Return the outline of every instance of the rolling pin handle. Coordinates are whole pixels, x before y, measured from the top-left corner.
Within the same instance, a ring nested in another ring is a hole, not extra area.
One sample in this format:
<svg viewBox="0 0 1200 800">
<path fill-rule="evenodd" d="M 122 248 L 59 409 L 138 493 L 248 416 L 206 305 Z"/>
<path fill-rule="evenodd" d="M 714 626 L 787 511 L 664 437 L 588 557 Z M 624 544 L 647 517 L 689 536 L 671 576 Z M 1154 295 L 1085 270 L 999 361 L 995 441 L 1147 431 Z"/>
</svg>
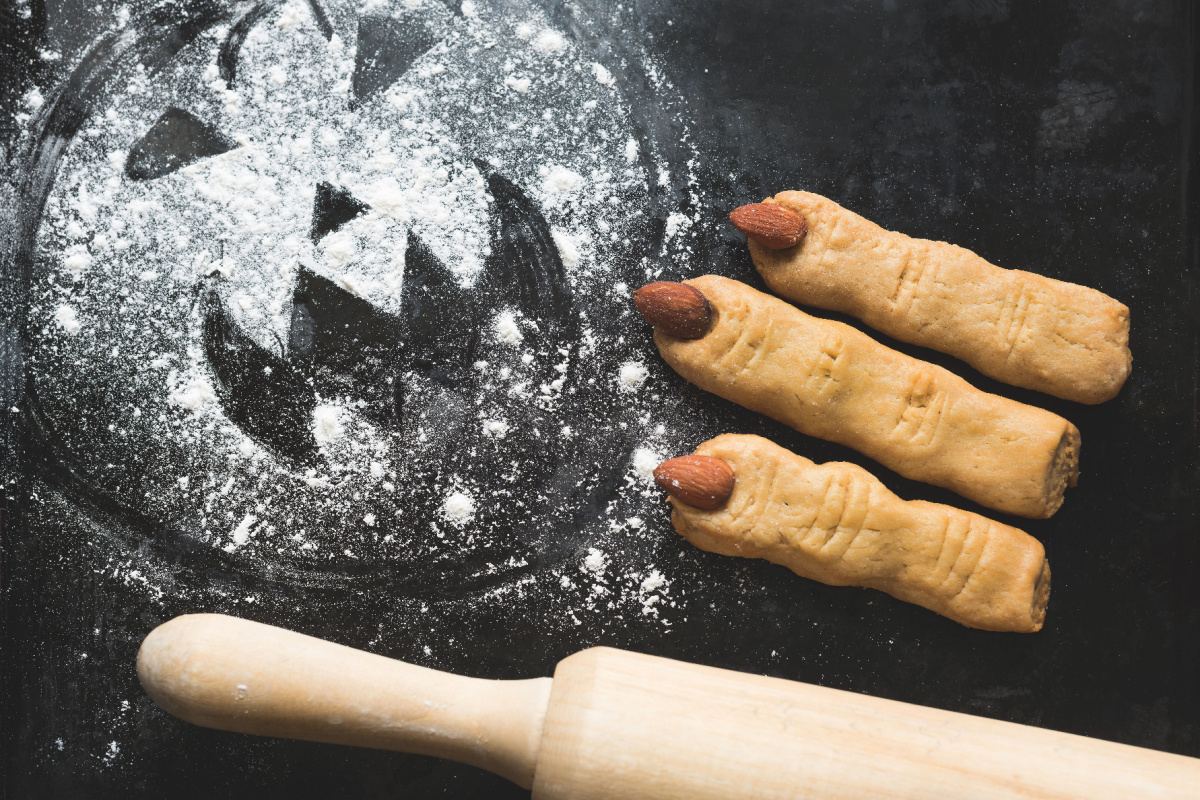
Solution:
<svg viewBox="0 0 1200 800">
<path fill-rule="evenodd" d="M 138 651 L 137 676 L 150 697 L 168 712 L 197 725 L 246 733 L 379 748 L 447 758 L 487 769 L 531 789 L 552 680 L 548 678 L 508 681 L 466 678 L 401 662 L 266 625 L 213 613 L 179 616 L 151 631 Z"/>
</svg>

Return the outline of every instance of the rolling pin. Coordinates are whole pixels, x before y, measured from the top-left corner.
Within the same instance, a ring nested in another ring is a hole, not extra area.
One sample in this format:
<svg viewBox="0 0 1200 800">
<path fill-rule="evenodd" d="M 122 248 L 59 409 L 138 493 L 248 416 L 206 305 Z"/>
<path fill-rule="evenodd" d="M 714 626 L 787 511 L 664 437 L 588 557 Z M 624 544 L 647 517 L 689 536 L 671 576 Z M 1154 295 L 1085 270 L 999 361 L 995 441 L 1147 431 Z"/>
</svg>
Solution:
<svg viewBox="0 0 1200 800">
<path fill-rule="evenodd" d="M 808 798 L 822 800 L 1002 798 L 1116 800 L 1200 797 L 1200 760 L 763 676 L 751 675 L 601 647 L 581 651 L 559 662 L 552 678 L 507 681 L 466 678 L 404 663 L 262 624 L 214 614 L 180 616 L 154 629 L 141 645 L 137 666 L 140 681 L 152 699 L 169 712 L 198 725 L 233 731 L 387 749 L 448 758 L 490 770 L 532 790 L 535 800 L 704 800 Z"/>
</svg>

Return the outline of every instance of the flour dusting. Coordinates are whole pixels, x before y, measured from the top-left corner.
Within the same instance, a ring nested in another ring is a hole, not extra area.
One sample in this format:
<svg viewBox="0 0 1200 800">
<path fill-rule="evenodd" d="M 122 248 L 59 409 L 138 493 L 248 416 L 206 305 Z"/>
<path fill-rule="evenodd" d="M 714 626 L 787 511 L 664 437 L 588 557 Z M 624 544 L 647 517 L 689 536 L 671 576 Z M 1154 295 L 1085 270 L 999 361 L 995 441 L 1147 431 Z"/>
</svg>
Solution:
<svg viewBox="0 0 1200 800">
<path fill-rule="evenodd" d="M 449 522 L 458 527 L 462 527 L 471 522 L 475 513 L 475 501 L 470 495 L 460 490 L 452 493 L 446 498 L 443 508 L 444 515 Z"/>
<path fill-rule="evenodd" d="M 112 90 L 65 148 L 37 233 L 30 319 L 32 377 L 45 417 L 77 474 L 139 519 L 164 521 L 194 549 L 227 559 L 227 571 L 319 588 L 398 587 L 429 595 L 400 629 L 436 631 L 447 609 L 528 606 L 545 628 L 615 624 L 669 626 L 682 598 L 669 590 L 680 550 L 650 475 L 660 459 L 694 447 L 650 376 L 655 356 L 647 328 L 632 310 L 628 289 L 683 267 L 704 205 L 689 165 L 667 156 L 688 135 L 672 87 L 645 52 L 618 52 L 591 40 L 583 11 L 567 9 L 571 24 L 520 4 L 409 2 L 326 3 L 323 23 L 307 2 L 289 0 L 251 20 L 237 40 L 233 18 L 204 30 L 158 72 L 127 65 L 113 73 Z M 135 531 L 94 537 L 100 573 L 151 600 L 184 596 L 213 608 L 266 602 L 258 596 L 189 587 L 171 561 L 138 549 L 159 544 Z M 48 86 L 25 91 L 17 118 L 30 132 L 53 105 Z M 170 120 L 189 119 L 187 154 L 149 155 Z M 639 118 L 651 105 L 676 128 L 651 136 Z M 132 37 L 142 10 L 136 3 L 118 27 Z M 373 53 L 375 37 L 400 37 Z M 394 74 L 375 67 L 403 62 Z"/>
</svg>

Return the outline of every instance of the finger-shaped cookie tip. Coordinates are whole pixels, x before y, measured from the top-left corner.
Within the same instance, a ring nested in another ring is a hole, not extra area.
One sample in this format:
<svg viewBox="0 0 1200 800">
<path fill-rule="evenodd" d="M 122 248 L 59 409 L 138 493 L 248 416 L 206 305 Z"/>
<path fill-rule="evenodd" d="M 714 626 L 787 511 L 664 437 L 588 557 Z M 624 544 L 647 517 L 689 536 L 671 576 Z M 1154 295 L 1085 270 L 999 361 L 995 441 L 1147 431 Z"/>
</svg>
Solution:
<svg viewBox="0 0 1200 800">
<path fill-rule="evenodd" d="M 683 283 L 656 281 L 637 289 L 632 295 L 638 311 L 654 327 L 674 337 L 686 339 L 698 339 L 707 335 L 711 326 L 712 308 L 706 297 L 696 288 Z"/>
<path fill-rule="evenodd" d="M 675 499 L 688 505 L 705 510 L 712 510 L 726 504 L 734 489 L 735 475 L 728 463 L 718 458 L 701 455 L 688 455 L 670 459 L 661 463 L 653 472 L 657 485 Z"/>
<path fill-rule="evenodd" d="M 739 207 L 730 213 L 730 220 L 733 225 L 750 239 L 767 248 L 777 250 L 793 247 L 801 242 L 807 231 L 806 221 L 803 216 L 783 206 L 772 203 L 754 203 Z"/>
</svg>

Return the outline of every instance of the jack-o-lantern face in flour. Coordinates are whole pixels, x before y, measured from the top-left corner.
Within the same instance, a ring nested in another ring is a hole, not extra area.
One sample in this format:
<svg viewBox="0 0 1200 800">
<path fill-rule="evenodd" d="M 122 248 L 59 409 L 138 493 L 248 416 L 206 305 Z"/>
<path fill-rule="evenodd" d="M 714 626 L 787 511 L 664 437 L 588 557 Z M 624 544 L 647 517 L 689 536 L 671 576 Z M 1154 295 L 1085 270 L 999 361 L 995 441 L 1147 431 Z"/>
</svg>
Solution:
<svg viewBox="0 0 1200 800">
<path fill-rule="evenodd" d="M 610 413 L 621 401 L 612 376 L 633 345 L 607 344 L 592 331 L 593 319 L 625 310 L 613 284 L 644 277 L 652 184 L 646 147 L 609 72 L 529 9 L 488 11 L 468 2 L 453 10 L 432 0 L 356 8 L 293 2 L 204 11 L 109 36 L 103 71 L 88 62 L 48 108 L 33 163 L 52 179 L 33 250 L 27 351 L 28 415 L 48 466 L 87 508 L 155 537 L 168 529 L 238 569 L 319 584 L 380 576 L 404 591 L 458 593 L 497 585 L 521 571 L 577 553 L 586 522 L 628 465 L 628 452 L 647 432 Z M 70 93 L 91 89 L 104 99 L 72 118 Z"/>
</svg>

